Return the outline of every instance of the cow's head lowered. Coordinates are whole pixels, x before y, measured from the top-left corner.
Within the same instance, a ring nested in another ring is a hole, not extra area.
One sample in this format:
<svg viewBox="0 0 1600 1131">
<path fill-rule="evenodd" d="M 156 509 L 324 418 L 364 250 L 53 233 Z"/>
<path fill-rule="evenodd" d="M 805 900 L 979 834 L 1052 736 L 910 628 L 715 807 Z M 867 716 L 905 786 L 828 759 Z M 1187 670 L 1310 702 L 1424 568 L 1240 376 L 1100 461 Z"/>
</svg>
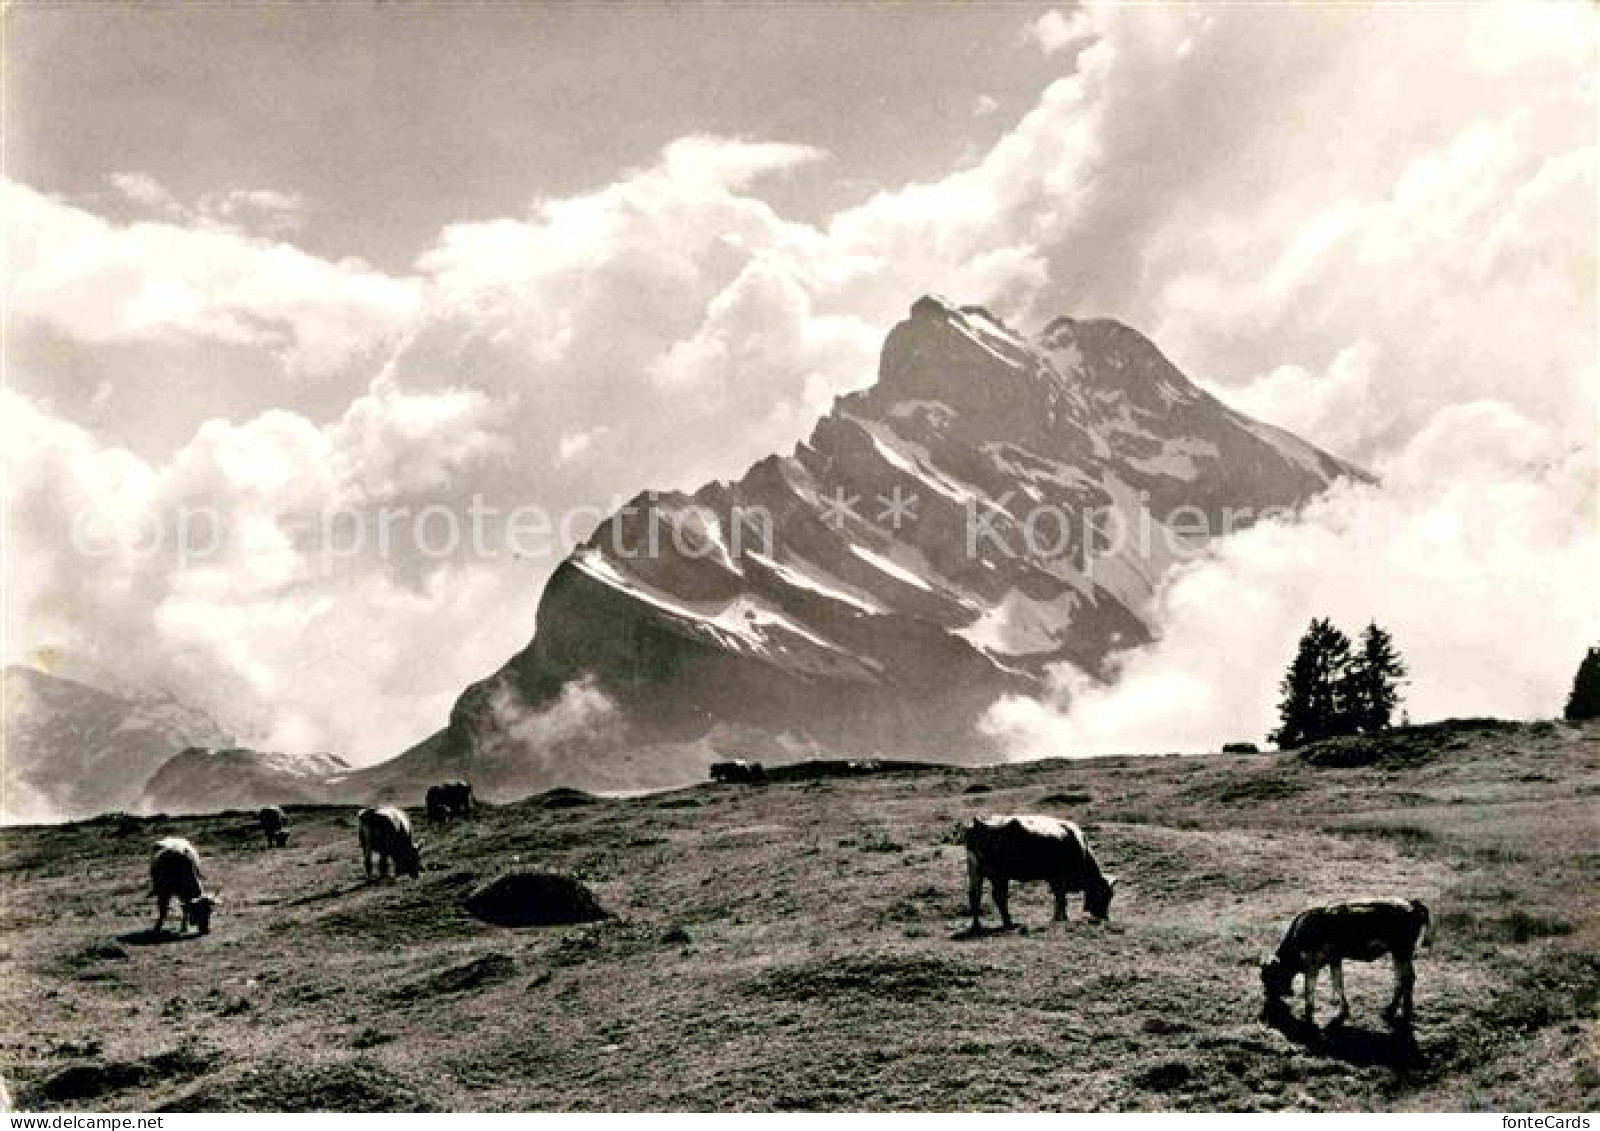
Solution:
<svg viewBox="0 0 1600 1131">
<path fill-rule="evenodd" d="M 1083 906 L 1086 913 L 1099 920 L 1109 920 L 1109 909 L 1117 879 L 1115 875 L 1105 875 L 1095 872 L 1086 879 Z"/>
<path fill-rule="evenodd" d="M 400 843 L 395 845 L 393 857 L 396 874 L 406 876 L 414 879 L 419 877 L 420 872 L 421 842 L 402 838 Z"/>
<path fill-rule="evenodd" d="M 189 921 L 193 923 L 199 934 L 209 934 L 211 919 L 219 901 L 215 896 L 202 894 L 186 903 L 185 912 Z"/>
<path fill-rule="evenodd" d="M 1269 1002 L 1285 997 L 1289 994 L 1296 972 L 1278 956 L 1272 956 L 1261 962 L 1260 973 L 1264 991 Z"/>
</svg>

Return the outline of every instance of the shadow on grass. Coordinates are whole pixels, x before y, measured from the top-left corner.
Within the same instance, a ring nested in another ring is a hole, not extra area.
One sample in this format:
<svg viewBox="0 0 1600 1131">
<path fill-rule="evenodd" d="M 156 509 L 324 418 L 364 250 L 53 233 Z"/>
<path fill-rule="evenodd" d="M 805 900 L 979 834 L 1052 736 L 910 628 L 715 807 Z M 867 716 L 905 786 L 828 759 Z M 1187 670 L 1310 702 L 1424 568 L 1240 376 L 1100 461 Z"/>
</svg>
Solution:
<svg viewBox="0 0 1600 1131">
<path fill-rule="evenodd" d="M 1295 1015 L 1290 1006 L 1282 1000 L 1268 1003 L 1263 1013 L 1263 1021 L 1291 1041 L 1315 1053 L 1359 1067 L 1382 1066 L 1401 1072 L 1413 1071 L 1423 1066 L 1423 1056 L 1410 1026 L 1400 1026 L 1390 1030 L 1377 1030 L 1341 1023 L 1319 1026 L 1307 1022 Z"/>
<path fill-rule="evenodd" d="M 117 942 L 138 946 L 148 946 L 191 941 L 203 937 L 197 932 L 189 932 L 179 933 L 165 928 L 158 930 L 152 927 L 136 931 L 128 932 L 117 936 Z"/>
<path fill-rule="evenodd" d="M 954 932 L 949 936 L 952 941 L 969 941 L 1000 936 L 1027 933 L 1027 928 L 1015 923 L 1011 926 L 988 926 L 982 925 L 974 926 L 970 924 Z"/>
</svg>

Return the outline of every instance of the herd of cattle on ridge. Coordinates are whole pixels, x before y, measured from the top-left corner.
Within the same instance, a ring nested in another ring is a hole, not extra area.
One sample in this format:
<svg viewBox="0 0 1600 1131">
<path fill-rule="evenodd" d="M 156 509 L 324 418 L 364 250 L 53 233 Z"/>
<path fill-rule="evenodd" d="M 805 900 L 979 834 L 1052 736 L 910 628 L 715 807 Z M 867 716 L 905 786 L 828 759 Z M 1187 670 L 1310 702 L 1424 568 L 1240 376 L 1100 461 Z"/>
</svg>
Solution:
<svg viewBox="0 0 1600 1131">
<path fill-rule="evenodd" d="M 1302 977 L 1305 1022 L 1314 1024 L 1316 984 L 1321 969 L 1328 968 L 1338 1001 L 1337 1023 L 1350 1015 L 1341 969 L 1343 961 L 1372 961 L 1388 954 L 1394 966 L 1394 992 L 1384 1016 L 1392 1023 L 1409 1026 L 1413 1020 L 1414 958 L 1417 947 L 1431 944 L 1434 929 L 1428 908 L 1419 900 L 1387 898 L 1336 903 L 1308 909 L 1295 916 L 1275 953 L 1261 964 L 1261 978 L 1268 1007 L 1289 996 L 1296 976 Z M 1096 920 L 1108 920 L 1117 878 L 1103 873 L 1081 829 L 1073 822 L 1045 816 L 977 816 L 963 825 L 972 934 L 982 933 L 981 907 L 986 880 L 1004 930 L 1013 929 L 1008 902 L 1010 884 L 1041 880 L 1052 890 L 1055 921 L 1066 921 L 1068 893 L 1082 893 L 1084 911 Z M 199 854 L 189 841 L 174 836 L 157 842 L 150 864 L 152 892 L 157 902 L 156 934 L 163 930 L 170 904 L 176 899 L 181 911 L 180 934 L 192 924 L 200 934 L 207 934 L 218 900 L 204 890 Z M 356 822 L 366 878 L 419 877 L 421 867 L 420 846 L 404 811 L 392 805 L 360 809 Z M 455 781 L 430 787 L 424 803 L 430 822 L 471 815 L 474 804 L 470 783 Z M 269 847 L 286 847 L 290 834 L 283 809 L 272 805 L 257 812 L 258 825 Z M 720 782 L 764 780 L 759 763 L 714 764 L 711 777 Z"/>
</svg>

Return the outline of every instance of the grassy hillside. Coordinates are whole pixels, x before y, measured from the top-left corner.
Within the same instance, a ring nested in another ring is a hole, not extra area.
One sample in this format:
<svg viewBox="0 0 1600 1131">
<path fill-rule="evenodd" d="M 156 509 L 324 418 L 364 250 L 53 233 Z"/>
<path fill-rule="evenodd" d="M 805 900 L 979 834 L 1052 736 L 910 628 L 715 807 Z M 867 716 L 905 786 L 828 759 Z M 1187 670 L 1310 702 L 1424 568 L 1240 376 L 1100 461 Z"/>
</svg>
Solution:
<svg viewBox="0 0 1600 1131">
<path fill-rule="evenodd" d="M 421 881 L 364 883 L 351 810 L 295 809 L 293 847 L 265 851 L 244 815 L 97 822 L 0 832 L 4 909 L 0 997 L 0 1071 L 24 1104 L 71 1109 L 520 1108 L 1587 1108 L 1600 1106 L 1595 1010 L 1600 993 L 1600 924 L 1596 920 L 1600 728 L 1472 723 L 1419 728 L 1311 763 L 1281 755 L 1101 760 L 703 787 L 633 800 L 593 801 L 563 793 L 499 808 L 426 837 Z M 1363 893 L 1403 893 L 1433 906 L 1440 938 L 1419 960 L 1415 1041 L 1390 1034 L 1378 1017 L 1391 983 L 1388 963 L 1346 967 L 1355 1014 L 1344 1030 L 1321 1035 L 1262 1023 L 1256 961 L 1304 904 Z M 964 867 L 956 823 L 975 812 L 1044 812 L 1077 819 L 1119 886 L 1110 924 L 1049 924 L 1049 893 L 1035 884 L 1012 896 L 1021 932 L 964 938 Z M 460 908 L 469 889 L 506 869 L 539 867 L 579 874 L 617 918 L 583 927 L 510 929 L 479 923 Z M 150 943 L 146 861 L 151 842 L 172 833 L 195 841 L 225 902 L 210 937 Z"/>
</svg>

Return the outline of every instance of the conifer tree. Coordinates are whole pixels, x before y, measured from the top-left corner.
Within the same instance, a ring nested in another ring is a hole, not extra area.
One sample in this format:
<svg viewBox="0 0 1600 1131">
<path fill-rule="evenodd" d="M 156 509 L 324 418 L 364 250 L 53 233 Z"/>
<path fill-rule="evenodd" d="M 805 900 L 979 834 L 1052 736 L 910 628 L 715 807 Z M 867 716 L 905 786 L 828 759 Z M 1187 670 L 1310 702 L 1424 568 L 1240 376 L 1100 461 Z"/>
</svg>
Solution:
<svg viewBox="0 0 1600 1131">
<path fill-rule="evenodd" d="M 1571 721 L 1582 721 L 1600 717 L 1600 646 L 1590 648 L 1580 665 L 1565 710 L 1565 718 Z"/>
<path fill-rule="evenodd" d="M 1279 727 L 1268 739 L 1287 749 L 1348 731 L 1348 713 L 1344 700 L 1345 680 L 1351 657 L 1349 638 L 1325 618 L 1313 619 L 1299 643 L 1296 654 L 1280 685 Z"/>
<path fill-rule="evenodd" d="M 1343 696 L 1349 731 L 1374 732 L 1389 729 L 1401 700 L 1400 687 L 1408 670 L 1396 649 L 1391 635 L 1372 621 L 1363 632 L 1359 650 L 1352 660 L 1344 678 Z"/>
</svg>

